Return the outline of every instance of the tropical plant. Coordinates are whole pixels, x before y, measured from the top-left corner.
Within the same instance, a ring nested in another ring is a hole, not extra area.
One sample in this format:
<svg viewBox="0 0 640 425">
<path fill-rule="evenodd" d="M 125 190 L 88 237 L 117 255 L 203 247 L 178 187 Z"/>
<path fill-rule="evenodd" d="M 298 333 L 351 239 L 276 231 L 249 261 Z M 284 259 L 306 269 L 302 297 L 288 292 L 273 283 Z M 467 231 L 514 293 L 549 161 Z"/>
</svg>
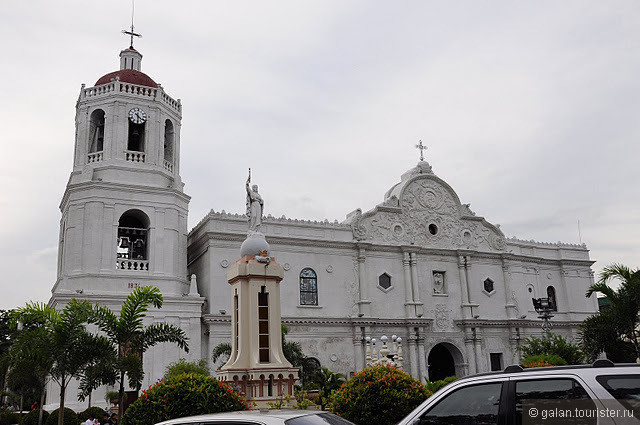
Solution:
<svg viewBox="0 0 640 425">
<path fill-rule="evenodd" d="M 212 353 L 212 361 L 214 365 L 220 359 L 222 366 L 228 360 L 232 352 L 232 348 L 231 344 L 227 343 L 220 343 L 213 348 Z"/>
<path fill-rule="evenodd" d="M 87 301 L 80 301 L 72 298 L 62 311 L 58 311 L 51 307 L 42 303 L 28 303 L 24 306 L 13 311 L 12 318 L 16 322 L 22 323 L 25 329 L 24 335 L 19 336 L 26 352 L 29 344 L 34 345 L 29 355 L 33 360 L 33 367 L 44 370 L 48 368 L 50 378 L 60 386 L 60 407 L 57 419 L 58 425 L 63 425 L 63 415 L 66 389 L 71 380 L 79 377 L 83 368 L 111 346 L 105 337 L 88 333 L 85 327 L 92 314 L 92 305 Z M 50 364 L 40 364 L 38 359 L 48 357 Z M 48 422 L 56 420 L 49 417 Z"/>
<path fill-rule="evenodd" d="M 174 418 L 218 412 L 245 410 L 249 408 L 243 396 L 225 383 L 209 376 L 199 375 L 182 374 L 165 381 L 161 381 L 148 388 L 127 410 L 122 420 L 122 425 L 150 425 Z"/>
<path fill-rule="evenodd" d="M 147 349 L 161 342 L 171 342 L 188 352 L 188 345 L 187 338 L 183 330 L 173 325 L 165 323 L 154 323 L 145 327 L 142 322 L 150 306 L 161 309 L 163 302 L 163 298 L 158 288 L 150 286 L 137 288 L 124 300 L 118 317 L 106 306 L 95 306 L 94 311 L 94 319 L 99 328 L 103 331 L 117 353 L 115 368 L 118 374 L 117 379 L 119 383 L 118 417 L 122 418 L 124 403 L 124 396 L 125 374 L 130 387 L 139 389 L 143 380 L 142 355 Z"/>
<path fill-rule="evenodd" d="M 20 415 L 17 413 L 12 411 L 4 410 L 0 410 L 0 425 L 12 425 L 20 423 Z"/>
<path fill-rule="evenodd" d="M 41 424 L 46 422 L 49 416 L 48 412 L 42 409 L 34 409 L 27 413 L 22 419 L 21 425 L 38 425 L 40 420 Z M 42 418 L 40 417 L 42 412 Z"/>
<path fill-rule="evenodd" d="M 369 424 L 384 425 L 395 424 L 431 395 L 423 384 L 401 370 L 387 366 L 377 366 L 364 369 L 356 374 L 336 391 L 331 398 L 330 409 L 346 419 L 361 425 Z"/>
<path fill-rule="evenodd" d="M 460 379 L 456 376 L 450 376 L 448 377 L 447 377 L 442 380 L 431 381 L 427 381 L 425 385 L 429 392 L 434 393 L 447 385 L 452 382 L 458 379 Z"/>
<path fill-rule="evenodd" d="M 565 364 L 576 365 L 584 363 L 584 355 L 580 346 L 569 342 L 561 335 L 546 332 L 539 338 L 534 336 L 526 338 L 519 349 L 524 357 L 539 355 L 554 355 L 559 357 L 564 360 Z"/>
<path fill-rule="evenodd" d="M 524 357 L 521 362 L 524 367 L 528 368 L 539 367 L 556 366 L 560 366 L 567 365 L 567 361 L 566 361 L 561 357 L 557 355 L 553 354 L 544 354 L 537 354 L 529 355 Z"/>
<path fill-rule="evenodd" d="M 16 332 L 15 327 L 11 326 L 11 310 L 0 310 L 0 388 L 5 388 L 5 379 L 9 364 L 9 357 L 8 353 L 13 341 Z"/>
<path fill-rule="evenodd" d="M 306 359 L 306 357 L 302 351 L 301 345 L 297 342 L 286 341 L 286 336 L 290 330 L 286 324 L 281 324 L 282 343 L 283 353 L 286 359 L 295 367 L 302 367 Z M 232 351 L 232 345 L 228 343 L 224 342 L 215 346 L 212 351 L 212 361 L 214 364 L 219 360 L 221 360 L 222 365 L 227 361 Z"/>
<path fill-rule="evenodd" d="M 610 303 L 609 307 L 584 321 L 581 327 L 580 333 L 584 350 L 589 358 L 593 359 L 603 352 L 610 353 L 612 349 L 628 346 L 632 349 L 637 362 L 640 362 L 640 269 L 633 269 L 621 264 L 613 264 L 604 268 L 600 274 L 598 282 L 590 286 L 586 294 L 588 298 L 596 292 L 601 293 L 607 297 Z M 617 280 L 621 283 L 616 291 L 608 285 L 611 280 Z"/>
<path fill-rule="evenodd" d="M 73 410 L 68 408 L 62 409 L 56 409 L 52 411 L 47 420 L 46 425 L 54 425 L 58 424 L 58 420 L 55 418 L 63 417 L 62 425 L 79 425 L 79 420 L 77 414 Z M 64 413 L 59 413 L 62 411 Z"/>
<path fill-rule="evenodd" d="M 186 361 L 184 358 L 180 358 L 177 362 L 173 362 L 167 366 L 163 379 L 167 380 L 184 373 L 191 374 L 209 376 L 209 369 L 206 360 L 202 359 L 198 361 L 190 362 Z"/>
<path fill-rule="evenodd" d="M 95 406 L 94 407 L 90 407 L 78 414 L 78 418 L 80 422 L 84 422 L 88 419 L 92 417 L 101 420 L 108 413 L 103 409 L 99 407 Z"/>
<path fill-rule="evenodd" d="M 312 378 L 318 389 L 319 390 L 317 404 L 321 405 L 321 410 L 325 410 L 326 405 L 329 403 L 332 392 L 338 389 L 346 380 L 346 376 L 340 373 L 335 373 L 324 367 L 322 367 Z"/>
<path fill-rule="evenodd" d="M 82 369 L 78 390 L 78 400 L 83 401 L 88 398 L 88 407 L 91 408 L 91 397 L 93 391 L 103 385 L 114 385 L 117 379 L 116 366 L 117 359 L 115 349 L 111 345 L 96 358 Z"/>
</svg>

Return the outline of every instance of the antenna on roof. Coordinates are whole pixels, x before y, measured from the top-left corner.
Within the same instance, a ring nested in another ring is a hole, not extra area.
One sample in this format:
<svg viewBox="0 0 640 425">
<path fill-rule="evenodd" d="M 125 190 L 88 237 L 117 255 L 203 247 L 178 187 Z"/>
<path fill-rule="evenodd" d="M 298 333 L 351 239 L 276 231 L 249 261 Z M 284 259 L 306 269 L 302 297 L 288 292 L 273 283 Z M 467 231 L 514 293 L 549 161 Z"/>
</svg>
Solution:
<svg viewBox="0 0 640 425">
<path fill-rule="evenodd" d="M 133 48 L 133 36 L 141 38 L 143 36 L 140 34 L 135 32 L 134 29 L 134 18 L 135 4 L 135 0 L 132 0 L 132 14 L 130 31 L 124 30 L 122 30 L 122 33 L 130 36 L 130 48 L 134 49 Z"/>
</svg>

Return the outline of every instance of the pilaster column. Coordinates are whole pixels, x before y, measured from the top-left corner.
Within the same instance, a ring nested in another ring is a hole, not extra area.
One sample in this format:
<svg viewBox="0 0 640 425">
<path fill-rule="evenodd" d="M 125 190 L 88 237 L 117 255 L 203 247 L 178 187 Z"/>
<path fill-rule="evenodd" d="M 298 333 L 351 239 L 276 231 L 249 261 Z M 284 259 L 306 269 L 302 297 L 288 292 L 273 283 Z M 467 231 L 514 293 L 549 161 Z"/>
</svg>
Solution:
<svg viewBox="0 0 640 425">
<path fill-rule="evenodd" d="M 481 358 L 482 355 L 481 338 L 478 331 L 478 328 L 472 328 L 474 336 L 474 355 L 475 361 L 476 373 L 482 372 L 483 366 L 487 361 Z"/>
<path fill-rule="evenodd" d="M 512 286 L 510 269 L 509 265 L 506 260 L 503 259 L 502 267 L 503 273 L 503 278 L 505 286 L 505 307 L 506 311 L 507 319 L 514 319 L 516 314 L 515 313 L 515 305 L 512 299 Z"/>
<path fill-rule="evenodd" d="M 520 364 L 520 356 L 519 349 L 521 337 L 519 328 L 512 329 L 510 331 L 510 337 L 511 359 L 511 364 Z"/>
<path fill-rule="evenodd" d="M 366 259 L 365 250 L 363 247 L 359 247 L 358 250 L 357 265 L 358 263 L 358 274 L 359 302 L 358 300 L 359 314 L 361 316 L 370 316 L 370 302 L 368 298 L 365 263 Z"/>
<path fill-rule="evenodd" d="M 403 275 L 405 295 L 405 317 L 412 317 L 415 310 L 412 307 L 413 293 L 411 281 L 410 258 L 410 254 L 407 252 L 403 252 L 403 258 L 402 262 L 403 268 Z"/>
<path fill-rule="evenodd" d="M 462 313 L 463 319 L 469 319 L 472 317 L 469 299 L 469 294 L 467 278 L 466 271 L 466 256 L 458 256 L 458 264 L 459 276 L 461 292 L 461 303 Z"/>
<path fill-rule="evenodd" d="M 355 373 L 363 369 L 365 361 L 364 362 L 363 341 L 362 337 L 359 333 L 360 328 L 354 327 L 353 331 L 354 335 L 353 336 L 354 361 Z"/>
<path fill-rule="evenodd" d="M 408 344 L 410 360 L 410 372 L 413 377 L 417 379 L 420 379 L 418 368 L 418 353 L 416 349 L 416 341 L 417 337 L 414 331 L 410 329 L 409 332 Z"/>
<path fill-rule="evenodd" d="M 475 358 L 475 346 L 474 342 L 475 336 L 475 328 L 468 329 L 468 327 L 465 331 L 465 350 L 467 358 L 468 370 L 468 374 L 473 374 L 477 373 L 477 364 Z"/>
<path fill-rule="evenodd" d="M 416 378 L 421 382 L 424 383 L 428 375 L 428 371 L 426 363 L 426 356 L 424 342 L 425 344 L 425 339 L 423 335 L 418 333 L 416 342 L 418 350 L 419 370 L 419 377 Z"/>
<path fill-rule="evenodd" d="M 415 304 L 415 313 L 417 317 L 422 317 L 424 312 L 422 304 L 420 300 L 419 289 L 419 285 L 417 269 L 417 253 L 410 253 L 410 259 L 411 283 L 413 295 L 413 301 Z"/>
<path fill-rule="evenodd" d="M 560 287 L 561 288 L 556 288 L 556 306 L 559 312 L 564 309 L 566 316 L 566 320 L 573 320 L 573 315 L 571 312 L 574 310 L 570 304 L 570 300 L 568 296 L 567 283 L 565 277 L 565 272 L 564 267 L 561 267 L 560 272 Z M 562 292 L 563 298 L 562 303 L 559 302 L 558 297 L 558 293 L 557 289 L 558 289 Z M 543 297 L 547 296 L 545 287 L 545 291 Z"/>
</svg>

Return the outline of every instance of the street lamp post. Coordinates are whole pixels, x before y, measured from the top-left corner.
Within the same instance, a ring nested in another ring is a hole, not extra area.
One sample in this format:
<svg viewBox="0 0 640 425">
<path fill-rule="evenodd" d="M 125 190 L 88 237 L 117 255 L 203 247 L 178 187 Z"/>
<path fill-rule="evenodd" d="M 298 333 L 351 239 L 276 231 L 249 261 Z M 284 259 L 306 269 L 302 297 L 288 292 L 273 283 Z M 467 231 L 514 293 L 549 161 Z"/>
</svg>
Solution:
<svg viewBox="0 0 640 425">
<path fill-rule="evenodd" d="M 542 328 L 544 332 L 548 332 L 552 329 L 552 325 L 550 319 L 555 316 L 551 313 L 556 310 L 552 302 L 549 298 L 532 298 L 533 305 L 535 310 L 538 314 L 538 317 L 543 320 Z"/>
</svg>

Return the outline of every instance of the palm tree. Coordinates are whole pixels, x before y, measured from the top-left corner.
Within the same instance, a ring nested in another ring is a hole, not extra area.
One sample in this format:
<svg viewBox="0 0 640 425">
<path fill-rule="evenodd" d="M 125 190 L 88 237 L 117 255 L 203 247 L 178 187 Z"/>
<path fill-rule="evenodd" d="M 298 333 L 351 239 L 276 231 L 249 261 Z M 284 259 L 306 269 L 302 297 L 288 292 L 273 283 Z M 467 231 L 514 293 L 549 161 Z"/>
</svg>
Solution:
<svg viewBox="0 0 640 425">
<path fill-rule="evenodd" d="M 624 341 L 630 342 L 635 350 L 636 361 L 640 363 L 640 269 L 632 269 L 621 264 L 614 264 L 604 268 L 600 274 L 598 282 L 590 286 L 586 293 L 587 298 L 597 291 L 603 294 L 610 300 L 610 307 L 585 320 L 581 328 L 582 341 L 586 351 L 593 355 L 606 350 Z M 616 291 L 607 284 L 612 280 L 620 280 L 620 285 Z"/>
<path fill-rule="evenodd" d="M 36 393 L 40 395 L 40 406 L 44 405 L 45 390 L 46 386 L 49 381 L 49 372 L 53 365 L 53 360 L 49 355 L 49 340 L 46 329 L 39 327 L 33 327 L 19 332 L 8 354 L 8 358 L 9 370 L 7 376 L 7 384 L 10 389 L 15 390 L 13 383 L 17 381 L 18 385 L 28 383 L 34 387 Z M 42 425 L 43 414 L 43 410 L 41 407 L 37 424 Z"/>
<path fill-rule="evenodd" d="M 317 371 L 312 381 L 317 385 L 319 390 L 318 397 L 321 408 L 323 411 L 328 402 L 333 391 L 338 389 L 346 380 L 346 376 L 340 373 L 335 373 L 324 367 Z"/>
<path fill-rule="evenodd" d="M 139 389 L 144 375 L 142 368 L 142 355 L 149 348 L 161 342 L 173 342 L 188 353 L 188 344 L 185 332 L 176 326 L 165 323 L 155 323 L 145 327 L 142 322 L 150 306 L 161 309 L 163 302 L 163 298 L 158 288 L 150 286 L 136 288 L 124 301 L 118 317 L 109 308 L 97 305 L 94 309 L 94 319 L 99 328 L 103 331 L 117 352 L 115 367 L 118 373 L 119 391 L 118 418 L 121 418 L 123 413 L 124 389 L 124 379 L 126 373 L 130 387 Z"/>
<path fill-rule="evenodd" d="M 58 418 L 58 425 L 62 425 L 64 408 L 65 394 L 68 385 L 72 378 L 78 378 L 84 367 L 99 355 L 101 351 L 109 348 L 109 342 L 104 337 L 88 333 L 85 326 L 92 315 L 92 305 L 87 301 L 79 301 L 73 298 L 60 312 L 43 303 L 27 303 L 25 307 L 16 309 L 12 314 L 14 322 L 22 323 L 26 330 L 31 330 L 23 335 L 23 346 L 31 344 L 34 349 L 38 351 L 38 358 L 44 357 L 49 359 L 50 364 L 37 364 L 34 356 L 32 359 L 34 368 L 47 368 L 52 380 L 60 386 L 60 406 Z"/>
</svg>

